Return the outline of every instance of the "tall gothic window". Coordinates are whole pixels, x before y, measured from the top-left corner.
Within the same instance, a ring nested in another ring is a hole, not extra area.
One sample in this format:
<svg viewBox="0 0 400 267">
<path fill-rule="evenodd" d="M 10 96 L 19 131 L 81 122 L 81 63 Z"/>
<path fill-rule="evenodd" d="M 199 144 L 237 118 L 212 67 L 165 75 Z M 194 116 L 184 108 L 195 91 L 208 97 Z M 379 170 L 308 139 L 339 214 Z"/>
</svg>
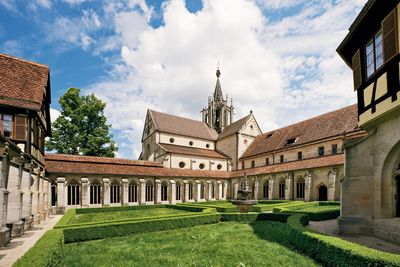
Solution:
<svg viewBox="0 0 400 267">
<path fill-rule="evenodd" d="M 266 181 L 265 182 L 263 186 L 263 198 L 268 199 L 269 197 L 269 182 L 268 180 Z"/>
<path fill-rule="evenodd" d="M 285 198 L 285 180 L 283 177 L 279 182 L 279 198 L 283 198 L 281 199 Z"/>
<path fill-rule="evenodd" d="M 296 197 L 299 198 L 304 198 L 305 194 L 305 182 L 304 178 L 298 178 L 296 182 Z"/>
<path fill-rule="evenodd" d="M 138 202 L 138 186 L 136 181 L 131 181 L 128 187 L 128 202 Z"/>
<path fill-rule="evenodd" d="M 180 182 L 177 182 L 176 185 L 176 200 L 181 200 L 181 186 Z"/>
<path fill-rule="evenodd" d="M 79 183 L 75 180 L 71 180 L 68 185 L 67 190 L 68 198 L 68 202 L 67 200 L 68 205 L 79 205 L 80 203 L 80 188 Z"/>
<path fill-rule="evenodd" d="M 152 182 L 153 181 L 149 181 L 146 183 L 145 194 L 145 201 L 147 202 L 154 201 L 154 186 Z"/>
<path fill-rule="evenodd" d="M 211 198 L 214 199 L 215 197 L 215 187 L 214 183 L 211 183 Z"/>
<path fill-rule="evenodd" d="M 90 204 L 101 204 L 101 183 L 97 180 L 96 180 L 90 184 Z"/>
<path fill-rule="evenodd" d="M 119 182 L 115 180 L 115 181 L 112 182 L 110 186 L 110 203 L 120 203 L 120 186 Z"/>
<path fill-rule="evenodd" d="M 168 199 L 168 186 L 167 182 L 163 181 L 161 185 L 161 201 L 167 201 Z"/>
<path fill-rule="evenodd" d="M 200 188 L 200 199 L 204 199 L 205 197 L 205 186 L 202 182 Z"/>
<path fill-rule="evenodd" d="M 191 200 L 193 199 L 193 184 L 194 183 L 190 182 L 188 188 L 188 199 Z"/>
<path fill-rule="evenodd" d="M 222 187 L 221 198 L 225 198 L 225 183 L 222 183 Z"/>
</svg>

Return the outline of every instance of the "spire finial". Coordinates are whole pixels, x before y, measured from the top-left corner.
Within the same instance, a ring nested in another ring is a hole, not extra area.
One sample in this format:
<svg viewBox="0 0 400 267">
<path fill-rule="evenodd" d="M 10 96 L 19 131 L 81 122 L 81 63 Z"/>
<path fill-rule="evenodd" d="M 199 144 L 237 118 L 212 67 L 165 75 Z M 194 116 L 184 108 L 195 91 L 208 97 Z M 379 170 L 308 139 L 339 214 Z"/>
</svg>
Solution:
<svg viewBox="0 0 400 267">
<path fill-rule="evenodd" d="M 216 75 L 218 79 L 219 78 L 221 74 L 220 70 L 219 66 L 220 68 L 220 64 L 218 60 L 217 67 Z"/>
</svg>

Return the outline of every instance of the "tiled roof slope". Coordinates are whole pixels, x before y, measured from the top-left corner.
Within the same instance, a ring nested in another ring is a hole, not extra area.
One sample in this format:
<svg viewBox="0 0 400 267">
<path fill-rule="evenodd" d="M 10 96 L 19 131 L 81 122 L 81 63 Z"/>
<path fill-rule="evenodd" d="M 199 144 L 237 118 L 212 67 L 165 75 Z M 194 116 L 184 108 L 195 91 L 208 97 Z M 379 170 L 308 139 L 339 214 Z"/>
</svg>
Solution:
<svg viewBox="0 0 400 267">
<path fill-rule="evenodd" d="M 218 137 L 218 139 L 221 139 L 225 137 L 229 136 L 238 132 L 246 121 L 251 117 L 251 114 L 248 115 L 234 122 L 226 127 L 223 131 Z"/>
<path fill-rule="evenodd" d="M 307 120 L 282 128 L 259 135 L 244 152 L 241 158 L 246 158 L 273 151 L 319 140 L 340 135 L 358 130 L 358 124 L 357 105 L 351 105 Z M 297 138 L 297 141 L 291 145 L 287 145 L 287 139 Z"/>
<path fill-rule="evenodd" d="M 156 130 L 162 132 L 186 136 L 215 141 L 217 139 L 218 135 L 216 131 L 208 127 L 206 123 L 199 121 L 194 120 L 176 116 L 155 111 L 149 110 L 153 119 Z"/>
<path fill-rule="evenodd" d="M 48 82 L 49 70 L 48 66 L 20 59 L 4 54 L 0 54 L 0 104 L 9 106 L 13 106 L 23 108 L 34 110 L 40 110 L 43 99 L 44 89 Z"/>
<path fill-rule="evenodd" d="M 229 178 L 229 172 L 223 171 L 191 170 L 187 169 L 175 169 L 165 168 L 161 166 L 154 166 L 153 162 L 135 161 L 116 159 L 108 158 L 86 157 L 63 155 L 60 157 L 55 157 L 52 155 L 47 154 L 45 157 L 45 161 L 46 171 L 51 174 L 70 174 L 93 175 L 118 175 L 122 176 L 129 175 L 140 177 L 179 177 L 220 178 Z M 122 162 L 122 164 L 118 164 L 117 162 Z M 132 165 L 127 163 L 132 162 Z"/>
<path fill-rule="evenodd" d="M 246 173 L 246 175 L 250 175 L 271 174 L 281 172 L 287 172 L 297 170 L 303 170 L 321 167 L 333 166 L 342 165 L 344 164 L 344 154 L 336 154 L 338 155 L 333 155 L 315 158 L 308 159 L 289 162 L 260 167 L 253 168 L 249 169 L 235 171 L 231 173 L 231 177 L 243 177 Z"/>
<path fill-rule="evenodd" d="M 174 145 L 166 144 L 161 143 L 160 146 L 161 147 L 168 152 L 174 153 L 176 154 L 193 155 L 205 157 L 214 158 L 227 159 L 228 157 L 222 154 L 210 149 L 203 149 L 191 147 L 187 147 Z"/>
</svg>

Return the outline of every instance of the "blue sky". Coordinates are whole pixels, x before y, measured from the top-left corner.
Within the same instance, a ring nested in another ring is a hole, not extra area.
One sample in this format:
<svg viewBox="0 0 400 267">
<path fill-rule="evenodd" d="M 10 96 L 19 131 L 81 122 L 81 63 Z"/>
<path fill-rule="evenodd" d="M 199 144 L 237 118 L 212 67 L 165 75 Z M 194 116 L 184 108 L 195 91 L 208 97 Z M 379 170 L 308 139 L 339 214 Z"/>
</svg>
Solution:
<svg viewBox="0 0 400 267">
<path fill-rule="evenodd" d="M 366 0 L 252 0 L 155 0 L 98 1 L 80 0 L 34 0 L 30 1 L 0 0 L 0 52 L 50 65 L 51 71 L 52 101 L 52 113 L 54 118 L 59 108 L 58 99 L 69 87 L 79 87 L 86 93 L 93 93 L 108 103 L 106 113 L 119 148 L 118 157 L 136 158 L 141 151 L 140 138 L 146 109 L 150 108 L 195 119 L 200 119 L 199 111 L 206 105 L 208 96 L 212 94 L 215 83 L 215 69 L 218 61 L 221 65 L 223 92 L 233 98 L 237 119 L 246 115 L 251 108 L 264 131 L 282 126 L 356 102 L 351 86 L 351 73 L 334 51 L 347 32 L 348 27 L 364 4 Z"/>
</svg>

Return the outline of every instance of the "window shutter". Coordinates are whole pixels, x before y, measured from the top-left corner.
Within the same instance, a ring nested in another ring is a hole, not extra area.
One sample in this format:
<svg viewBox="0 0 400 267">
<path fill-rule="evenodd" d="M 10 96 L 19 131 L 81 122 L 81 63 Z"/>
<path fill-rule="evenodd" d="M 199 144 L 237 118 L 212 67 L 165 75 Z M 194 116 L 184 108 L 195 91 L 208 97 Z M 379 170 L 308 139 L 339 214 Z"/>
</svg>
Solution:
<svg viewBox="0 0 400 267">
<path fill-rule="evenodd" d="M 16 115 L 15 118 L 15 139 L 25 141 L 26 139 L 26 133 L 27 129 L 26 128 L 26 116 L 22 115 Z"/>
<path fill-rule="evenodd" d="M 384 63 L 388 62 L 391 58 L 398 54 L 398 40 L 397 19 L 397 14 L 396 9 L 393 9 L 389 14 L 382 22 L 383 49 L 384 61 Z"/>
<path fill-rule="evenodd" d="M 354 85 L 354 89 L 355 91 L 361 86 L 362 82 L 362 75 L 360 49 L 358 49 L 356 53 L 354 55 L 352 59 L 353 78 Z"/>
</svg>

